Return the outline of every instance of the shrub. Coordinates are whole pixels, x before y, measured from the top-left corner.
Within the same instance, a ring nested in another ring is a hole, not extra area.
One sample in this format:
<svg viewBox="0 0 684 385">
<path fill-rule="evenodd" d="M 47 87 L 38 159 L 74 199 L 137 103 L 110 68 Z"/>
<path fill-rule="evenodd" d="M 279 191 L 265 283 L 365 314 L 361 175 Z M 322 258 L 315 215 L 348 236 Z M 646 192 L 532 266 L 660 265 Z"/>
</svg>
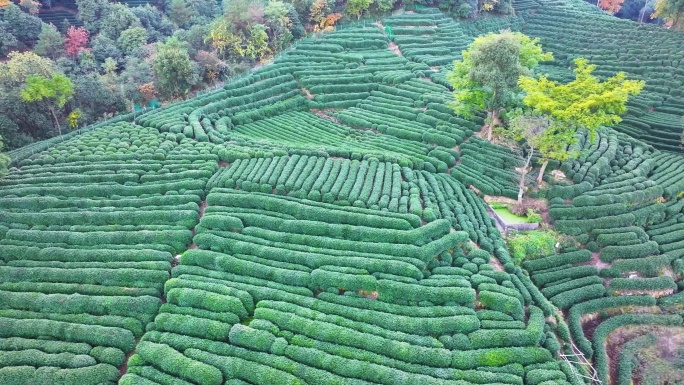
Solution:
<svg viewBox="0 0 684 385">
<path fill-rule="evenodd" d="M 551 231 L 533 230 L 512 235 L 508 237 L 507 242 L 511 250 L 514 261 L 518 266 L 523 261 L 527 259 L 535 259 L 547 255 L 553 254 L 555 250 L 556 239 L 555 234 Z"/>
</svg>

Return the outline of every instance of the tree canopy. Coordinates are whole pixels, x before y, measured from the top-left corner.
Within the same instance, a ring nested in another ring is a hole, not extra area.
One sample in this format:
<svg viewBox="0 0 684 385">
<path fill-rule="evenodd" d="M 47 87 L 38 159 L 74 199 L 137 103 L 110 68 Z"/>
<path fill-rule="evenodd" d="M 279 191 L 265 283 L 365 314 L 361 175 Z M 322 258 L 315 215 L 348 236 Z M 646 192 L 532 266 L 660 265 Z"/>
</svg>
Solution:
<svg viewBox="0 0 684 385">
<path fill-rule="evenodd" d="M 462 60 L 454 61 L 454 67 L 447 77 L 454 89 L 454 96 L 455 100 L 452 106 L 456 113 L 465 116 L 470 116 L 477 110 L 485 109 L 488 113 L 490 130 L 488 136 L 491 141 L 491 127 L 499 124 L 499 111 L 515 98 L 519 77 L 532 74 L 532 70 L 540 61 L 552 60 L 552 54 L 544 52 L 537 39 L 532 39 L 519 32 L 504 31 L 497 34 L 491 33 L 477 38 L 462 55 Z"/>
<path fill-rule="evenodd" d="M 565 160 L 576 155 L 568 152 L 567 148 L 576 140 L 576 132 L 580 129 L 588 130 L 592 139 L 598 127 L 617 124 L 623 119 L 619 116 L 627 111 L 626 103 L 629 97 L 639 94 L 644 85 L 643 81 L 627 80 L 624 72 L 619 72 L 614 76 L 602 81 L 592 74 L 596 67 L 586 60 L 578 57 L 575 61 L 576 68 L 574 69 L 575 79 L 567 84 L 559 84 L 543 75 L 537 78 L 526 76 L 521 77 L 519 81 L 520 88 L 526 93 L 522 102 L 536 114 L 548 117 L 551 121 L 550 127 L 546 131 L 538 148 L 542 154 L 544 163 L 538 179 L 540 182 L 549 159 Z"/>
<path fill-rule="evenodd" d="M 557 124 L 578 128 L 586 128 L 592 134 L 600 126 L 618 124 L 621 120 L 620 115 L 627 111 L 626 103 L 629 97 L 636 95 L 640 92 L 645 83 L 637 80 L 627 80 L 624 72 L 619 72 L 614 76 L 602 81 L 592 74 L 596 67 L 585 59 L 579 58 L 574 61 L 576 68 L 574 69 L 575 79 L 567 84 L 560 84 L 547 78 L 544 74 L 538 78 L 526 76 L 521 77 L 519 83 L 520 87 L 526 94 L 523 100 L 526 105 L 532 108 L 535 112 L 547 115 Z"/>
<path fill-rule="evenodd" d="M 190 59 L 186 45 L 174 38 L 170 38 L 165 43 L 158 46 L 157 53 L 153 61 L 153 70 L 159 84 L 161 93 L 171 96 L 179 96 L 185 94 L 193 85 L 197 83 L 197 76 L 193 67 L 193 63 Z"/>
<path fill-rule="evenodd" d="M 55 111 L 64 107 L 67 102 L 74 96 L 74 86 L 70 79 L 62 74 L 56 73 L 49 77 L 37 75 L 32 75 L 27 77 L 25 86 L 20 93 L 23 100 L 30 103 L 35 102 L 43 102 L 54 118 L 55 124 L 61 135 L 61 127 Z"/>
</svg>

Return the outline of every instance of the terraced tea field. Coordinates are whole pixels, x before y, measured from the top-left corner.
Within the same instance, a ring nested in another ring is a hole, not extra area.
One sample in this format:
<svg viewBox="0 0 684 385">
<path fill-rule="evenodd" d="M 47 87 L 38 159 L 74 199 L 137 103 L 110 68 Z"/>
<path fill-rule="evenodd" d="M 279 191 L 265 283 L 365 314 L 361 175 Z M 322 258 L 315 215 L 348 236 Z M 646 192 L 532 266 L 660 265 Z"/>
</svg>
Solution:
<svg viewBox="0 0 684 385">
<path fill-rule="evenodd" d="M 128 116 L 13 152 L 14 169 L 0 182 L 0 384 L 591 384 L 589 364 L 573 364 L 582 354 L 592 364 L 603 384 L 630 384 L 643 349 L 665 346 L 669 338 L 672 355 L 681 354 L 684 276 L 684 161 L 674 135 L 683 110 L 680 72 L 684 65 L 678 33 L 640 26 L 585 10 L 574 2 L 519 2 L 517 17 L 458 23 L 431 8 L 303 40 L 277 61 L 225 86 L 225 88 L 134 117 Z M 456 116 L 447 105 L 453 96 L 444 77 L 454 59 L 478 34 L 507 27 L 540 36 L 557 61 L 542 67 L 554 77 L 567 77 L 567 62 L 579 53 L 598 63 L 602 76 L 618 69 L 647 80 L 646 92 L 631 104 L 629 114 L 618 127 L 602 129 L 594 142 L 580 134 L 578 159 L 551 165 L 566 175 L 547 191 L 549 218 L 555 230 L 577 241 L 559 243 L 556 253 L 515 266 L 502 236 L 486 210 L 485 196 L 516 197 L 520 156 L 476 136 L 484 121 Z M 668 384 L 684 382 L 681 368 L 664 372 Z M 594 33 L 603 29 L 619 29 L 610 42 Z M 641 61 L 641 47 L 663 52 Z M 381 27 L 392 26 L 392 45 Z"/>
</svg>

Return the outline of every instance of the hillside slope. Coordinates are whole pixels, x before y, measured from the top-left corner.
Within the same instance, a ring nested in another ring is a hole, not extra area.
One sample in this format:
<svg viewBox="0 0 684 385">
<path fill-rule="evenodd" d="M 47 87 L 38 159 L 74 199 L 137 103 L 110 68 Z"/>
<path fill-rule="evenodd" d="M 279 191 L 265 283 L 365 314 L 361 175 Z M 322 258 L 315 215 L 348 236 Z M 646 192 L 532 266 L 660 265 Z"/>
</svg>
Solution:
<svg viewBox="0 0 684 385">
<path fill-rule="evenodd" d="M 627 325 L 656 325 L 669 331 L 681 326 L 684 203 L 681 155 L 658 150 L 675 146 L 659 130 L 641 131 L 648 144 L 611 129 L 603 129 L 594 143 L 578 136 L 581 157 L 558 166 L 567 177 L 548 190 L 549 214 L 557 230 L 578 240 L 557 254 L 515 266 L 481 196 L 515 196 L 519 156 L 475 136 L 483 119 L 462 120 L 445 105 L 452 97 L 444 76 L 449 65 L 479 32 L 509 27 L 532 33 L 546 18 L 568 9 L 564 3 L 525 3 L 537 10 L 514 18 L 459 24 L 431 8 L 305 40 L 271 65 L 259 69 L 216 92 L 94 129 L 17 161 L 18 166 L 0 184 L 0 377 L 12 383 L 131 384 L 579 384 L 584 366 L 572 366 L 558 354 L 580 351 L 593 361 L 603 383 L 632 376 L 616 365 L 615 347 L 604 343 L 612 331 Z M 547 67 L 556 76 L 564 76 L 562 62 L 576 52 L 551 46 L 559 61 Z M 603 18 L 582 12 L 582 18 Z M 384 33 L 389 25 L 394 42 Z"/>
</svg>

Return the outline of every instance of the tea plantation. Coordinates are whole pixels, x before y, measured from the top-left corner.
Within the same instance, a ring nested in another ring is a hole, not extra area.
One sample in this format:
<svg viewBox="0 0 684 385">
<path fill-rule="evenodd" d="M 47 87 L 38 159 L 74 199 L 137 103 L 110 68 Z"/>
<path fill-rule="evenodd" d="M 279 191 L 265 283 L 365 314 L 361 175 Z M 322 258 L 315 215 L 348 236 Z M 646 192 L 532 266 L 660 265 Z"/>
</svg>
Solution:
<svg viewBox="0 0 684 385">
<path fill-rule="evenodd" d="M 638 371 L 640 351 L 675 340 L 670 356 L 684 357 L 684 160 L 680 147 L 681 117 L 684 113 L 684 37 L 678 33 L 613 18 L 584 3 L 567 0 L 516 1 L 517 16 L 457 22 L 429 8 L 303 40 L 272 63 L 213 92 L 139 115 L 125 116 L 10 153 L 14 166 L 0 182 L 0 384 L 128 385 L 431 384 L 632 384 L 636 375 L 646 383 L 684 384 L 682 369 L 667 369 L 658 381 Z M 581 55 L 596 63 L 601 77 L 622 70 L 646 83 L 645 91 L 630 101 L 628 113 L 617 127 L 602 128 L 593 142 L 585 132 L 578 135 L 578 158 L 550 165 L 566 176 L 560 181 L 547 177 L 548 220 L 559 234 L 575 242 L 559 242 L 556 253 L 516 265 L 482 197 L 516 197 L 521 156 L 477 136 L 484 122 L 483 115 L 464 120 L 447 107 L 453 96 L 445 73 L 477 35 L 508 28 L 539 38 L 556 59 L 540 67 L 554 79 L 569 80 L 571 60 Z M 384 32 L 389 25 L 394 41 Z"/>
</svg>

